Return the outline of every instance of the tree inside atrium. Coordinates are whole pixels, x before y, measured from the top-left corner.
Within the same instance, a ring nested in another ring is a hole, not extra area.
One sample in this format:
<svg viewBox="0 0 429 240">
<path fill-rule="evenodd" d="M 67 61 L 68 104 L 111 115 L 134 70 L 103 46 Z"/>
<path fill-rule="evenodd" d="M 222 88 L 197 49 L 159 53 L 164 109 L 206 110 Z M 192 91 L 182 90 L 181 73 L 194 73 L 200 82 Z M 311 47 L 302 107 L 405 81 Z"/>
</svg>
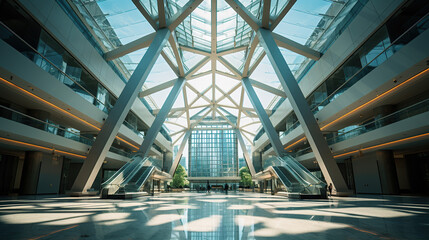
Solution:
<svg viewBox="0 0 429 240">
<path fill-rule="evenodd" d="M 244 186 L 245 187 L 250 187 L 252 182 L 252 178 L 249 170 L 248 167 L 243 167 L 239 169 L 239 174 L 241 178 L 240 185 Z"/>
<path fill-rule="evenodd" d="M 189 184 L 189 183 L 186 178 L 187 176 L 186 170 L 185 170 L 183 166 L 179 165 L 178 166 L 175 173 L 173 177 L 173 180 L 171 184 L 171 187 L 176 188 L 180 188 L 185 186 Z"/>
</svg>

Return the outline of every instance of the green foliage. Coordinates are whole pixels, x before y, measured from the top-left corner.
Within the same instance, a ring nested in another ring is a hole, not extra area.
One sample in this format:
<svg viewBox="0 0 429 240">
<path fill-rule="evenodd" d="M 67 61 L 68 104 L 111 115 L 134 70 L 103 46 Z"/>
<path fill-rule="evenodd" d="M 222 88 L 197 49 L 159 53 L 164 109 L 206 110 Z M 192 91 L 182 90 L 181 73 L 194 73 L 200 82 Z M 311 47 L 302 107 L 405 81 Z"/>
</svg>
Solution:
<svg viewBox="0 0 429 240">
<path fill-rule="evenodd" d="M 252 178 L 249 170 L 248 167 L 243 167 L 239 169 L 239 174 L 241 178 L 241 179 L 240 183 L 245 187 L 250 187 L 252 183 Z"/>
<path fill-rule="evenodd" d="M 190 183 L 186 180 L 187 174 L 183 166 L 179 165 L 178 166 L 174 175 L 173 176 L 173 180 L 171 184 L 171 187 L 176 188 L 180 188 Z"/>
</svg>

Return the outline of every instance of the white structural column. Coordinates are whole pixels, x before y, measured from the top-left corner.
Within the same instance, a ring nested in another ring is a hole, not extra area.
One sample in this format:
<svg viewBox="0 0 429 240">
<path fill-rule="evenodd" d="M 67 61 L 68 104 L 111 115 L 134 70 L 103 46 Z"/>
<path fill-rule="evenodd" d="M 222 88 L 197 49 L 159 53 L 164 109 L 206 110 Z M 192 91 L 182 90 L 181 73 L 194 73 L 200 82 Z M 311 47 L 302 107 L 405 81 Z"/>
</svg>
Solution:
<svg viewBox="0 0 429 240">
<path fill-rule="evenodd" d="M 256 174 L 256 172 L 254 168 L 252 160 L 249 153 L 246 148 L 246 146 L 241 133 L 239 129 L 234 129 L 234 130 L 236 133 L 238 141 L 242 149 L 246 163 L 247 163 L 249 170 L 252 176 L 255 176 Z"/>
<path fill-rule="evenodd" d="M 159 29 L 156 34 L 153 41 L 127 83 L 113 108 L 109 114 L 94 143 L 91 148 L 85 161 L 72 187 L 72 192 L 81 193 L 85 193 L 91 187 L 96 176 L 97 175 L 118 131 L 143 85 L 162 50 L 166 43 L 170 34 L 170 29 Z"/>
<path fill-rule="evenodd" d="M 169 173 L 172 177 L 173 176 L 175 172 L 177 167 L 180 162 L 182 155 L 183 152 L 190 136 L 192 131 L 192 130 L 188 129 L 184 135 L 181 145 L 180 145 L 177 153 L 174 159 L 171 167 Z"/>
<path fill-rule="evenodd" d="M 265 131 L 268 137 L 277 156 L 281 157 L 285 155 L 285 151 L 278 135 L 267 114 L 254 90 L 253 86 L 252 86 L 250 81 L 247 77 L 242 79 L 242 84 L 249 98 L 252 105 L 256 112 Z"/>
<path fill-rule="evenodd" d="M 183 87 L 186 80 L 185 78 L 178 78 L 175 84 L 170 92 L 156 117 L 144 138 L 144 140 L 138 151 L 144 159 L 147 155 L 154 142 L 157 135 L 160 131 L 162 126 L 179 94 L 182 90 Z"/>
<path fill-rule="evenodd" d="M 290 70 L 277 45 L 272 35 L 271 31 L 260 28 L 257 33 L 260 43 L 264 49 L 288 98 L 301 125 L 307 138 L 324 176 L 328 184 L 332 182 L 338 194 L 347 194 L 349 190 L 329 147 L 311 110 L 295 78 Z"/>
</svg>

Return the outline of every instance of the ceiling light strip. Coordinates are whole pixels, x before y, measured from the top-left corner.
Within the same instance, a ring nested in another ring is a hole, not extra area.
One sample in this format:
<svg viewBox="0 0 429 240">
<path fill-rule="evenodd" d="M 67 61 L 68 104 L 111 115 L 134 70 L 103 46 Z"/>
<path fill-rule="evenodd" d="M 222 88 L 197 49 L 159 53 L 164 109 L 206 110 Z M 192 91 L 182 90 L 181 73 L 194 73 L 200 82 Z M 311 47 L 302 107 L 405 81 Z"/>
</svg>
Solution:
<svg viewBox="0 0 429 240">
<path fill-rule="evenodd" d="M 0 140 L 3 141 L 4 141 L 17 144 L 22 145 L 39 149 L 43 149 L 43 150 L 56 152 L 73 156 L 80 158 L 86 158 L 86 156 L 72 153 L 64 151 L 54 149 L 54 148 L 43 147 L 43 146 L 32 144 L 20 141 L 9 139 L 1 137 L 0 136 Z"/>
<path fill-rule="evenodd" d="M 83 123 L 99 131 L 100 131 L 100 128 L 94 125 L 79 117 L 78 117 L 71 113 L 57 106 L 52 103 L 47 101 L 40 97 L 14 84 L 0 77 L 0 81 L 1 81 L 14 88 L 19 90 L 24 93 L 36 99 L 65 114 L 73 118 L 78 120 Z M 136 149 L 140 149 L 138 147 L 118 136 L 116 136 L 116 138 L 132 147 Z"/>
<path fill-rule="evenodd" d="M 321 128 L 321 130 L 324 130 L 329 126 L 348 116 L 349 116 L 357 111 L 362 109 L 370 104 L 391 93 L 406 84 L 428 72 L 429 72 L 429 68 L 426 69 L 413 76 L 401 83 L 387 91 L 379 95 L 371 100 L 352 110 L 331 122 Z M 303 137 L 291 144 L 284 148 L 284 149 L 288 149 L 306 139 L 307 138 Z"/>
</svg>

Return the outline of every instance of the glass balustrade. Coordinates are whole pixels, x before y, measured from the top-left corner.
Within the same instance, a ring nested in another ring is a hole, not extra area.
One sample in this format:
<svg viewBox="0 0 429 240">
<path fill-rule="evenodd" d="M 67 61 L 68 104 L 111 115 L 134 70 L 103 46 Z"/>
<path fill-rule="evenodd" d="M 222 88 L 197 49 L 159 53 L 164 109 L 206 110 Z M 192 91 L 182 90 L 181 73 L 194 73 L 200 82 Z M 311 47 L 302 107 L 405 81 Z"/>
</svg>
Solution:
<svg viewBox="0 0 429 240">
<path fill-rule="evenodd" d="M 64 128 L 56 124 L 49 120 L 43 121 L 34 117 L 25 114 L 15 110 L 2 105 L 0 105 L 0 117 L 8 119 L 25 125 L 30 126 L 49 133 L 59 136 L 91 146 L 94 143 L 95 139 L 94 137 L 90 138 L 89 137 L 81 136 L 79 131 L 71 128 Z M 111 146 L 110 151 L 126 157 L 131 157 L 132 153 L 131 151 L 129 152 Z"/>
<path fill-rule="evenodd" d="M 340 134 L 332 133 L 327 136 L 327 141 L 329 145 L 344 141 L 352 138 L 372 131 L 389 125 L 406 119 L 429 111 L 429 99 L 427 99 L 418 103 L 403 109 L 381 118 L 372 121 L 363 125 L 357 126 L 353 129 Z M 308 144 L 303 147 L 295 152 L 295 156 L 299 156 L 303 155 L 312 151 Z"/>
</svg>

